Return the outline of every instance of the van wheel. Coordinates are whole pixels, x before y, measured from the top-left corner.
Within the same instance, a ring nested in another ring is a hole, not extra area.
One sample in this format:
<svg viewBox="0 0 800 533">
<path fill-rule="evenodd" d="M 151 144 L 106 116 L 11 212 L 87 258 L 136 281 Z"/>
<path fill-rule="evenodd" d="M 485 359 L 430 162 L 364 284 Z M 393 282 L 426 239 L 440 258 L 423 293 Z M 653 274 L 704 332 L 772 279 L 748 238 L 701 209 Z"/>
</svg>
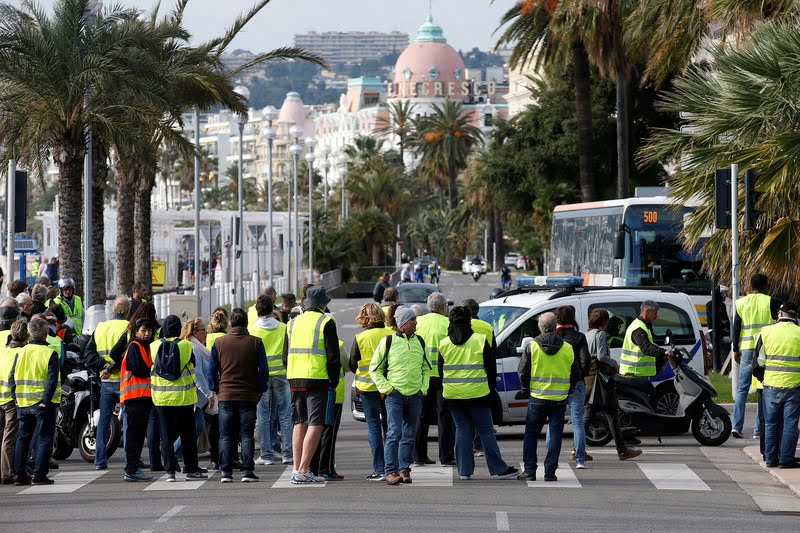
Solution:
<svg viewBox="0 0 800 533">
<path fill-rule="evenodd" d="M 602 447 L 609 443 L 613 437 L 607 425 L 599 420 L 599 417 L 595 417 L 585 428 L 585 434 L 586 444 L 595 447 Z"/>
<path fill-rule="evenodd" d="M 661 415 L 666 415 L 673 416 L 677 415 L 680 407 L 680 396 L 675 389 L 674 384 L 670 383 L 661 384 L 655 392 L 653 400 L 653 407 L 656 412 Z"/>
</svg>

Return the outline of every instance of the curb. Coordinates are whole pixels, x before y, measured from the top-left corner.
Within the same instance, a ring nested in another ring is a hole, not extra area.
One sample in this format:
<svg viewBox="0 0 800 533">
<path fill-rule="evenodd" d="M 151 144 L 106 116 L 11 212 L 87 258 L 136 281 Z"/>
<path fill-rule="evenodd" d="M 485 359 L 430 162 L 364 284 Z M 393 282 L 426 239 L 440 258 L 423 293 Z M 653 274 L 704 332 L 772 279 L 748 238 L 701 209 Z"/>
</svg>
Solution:
<svg viewBox="0 0 800 533">
<path fill-rule="evenodd" d="M 776 480 L 788 488 L 800 499 L 800 469 L 786 470 L 787 473 L 791 472 L 790 476 L 786 476 L 782 475 L 782 470 L 775 468 L 768 468 L 763 460 L 758 446 L 750 446 L 743 448 L 744 453 L 765 470 Z M 792 477 L 791 481 L 786 477 Z"/>
</svg>

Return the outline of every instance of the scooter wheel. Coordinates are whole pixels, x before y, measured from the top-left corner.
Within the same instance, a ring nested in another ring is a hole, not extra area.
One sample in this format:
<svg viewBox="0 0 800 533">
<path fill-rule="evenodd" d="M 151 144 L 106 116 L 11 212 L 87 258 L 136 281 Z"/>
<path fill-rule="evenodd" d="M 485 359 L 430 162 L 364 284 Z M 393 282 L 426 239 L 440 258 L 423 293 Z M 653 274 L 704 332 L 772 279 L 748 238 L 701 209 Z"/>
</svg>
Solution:
<svg viewBox="0 0 800 533">
<path fill-rule="evenodd" d="M 613 437 L 607 425 L 596 420 L 592 420 L 585 429 L 585 436 L 586 444 L 593 447 L 602 447 L 609 443 L 613 438 Z"/>
<path fill-rule="evenodd" d="M 727 441 L 730 436 L 732 428 L 730 417 L 727 412 L 712 418 L 713 424 L 709 424 L 704 415 L 704 410 L 693 416 L 691 423 L 691 429 L 693 435 L 699 443 L 705 446 L 718 446 Z"/>
</svg>

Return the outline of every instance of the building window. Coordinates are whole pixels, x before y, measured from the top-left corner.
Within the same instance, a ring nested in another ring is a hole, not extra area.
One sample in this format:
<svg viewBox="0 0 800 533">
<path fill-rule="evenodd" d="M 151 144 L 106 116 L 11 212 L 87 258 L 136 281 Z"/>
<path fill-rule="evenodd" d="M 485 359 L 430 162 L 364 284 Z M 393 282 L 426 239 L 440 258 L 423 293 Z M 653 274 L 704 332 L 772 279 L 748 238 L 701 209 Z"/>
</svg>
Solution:
<svg viewBox="0 0 800 533">
<path fill-rule="evenodd" d="M 439 78 L 439 73 L 438 69 L 434 66 L 432 66 L 429 71 L 429 76 L 431 80 L 435 80 Z"/>
<path fill-rule="evenodd" d="M 456 81 L 461 81 L 462 77 L 462 70 L 459 68 L 457 68 L 454 72 L 455 77 Z"/>
<path fill-rule="evenodd" d="M 410 81 L 412 77 L 412 72 L 410 69 L 406 68 L 403 72 L 404 79 L 407 81 Z"/>
<path fill-rule="evenodd" d="M 484 127 L 492 127 L 493 125 L 493 115 L 490 113 L 488 113 L 484 115 Z"/>
</svg>

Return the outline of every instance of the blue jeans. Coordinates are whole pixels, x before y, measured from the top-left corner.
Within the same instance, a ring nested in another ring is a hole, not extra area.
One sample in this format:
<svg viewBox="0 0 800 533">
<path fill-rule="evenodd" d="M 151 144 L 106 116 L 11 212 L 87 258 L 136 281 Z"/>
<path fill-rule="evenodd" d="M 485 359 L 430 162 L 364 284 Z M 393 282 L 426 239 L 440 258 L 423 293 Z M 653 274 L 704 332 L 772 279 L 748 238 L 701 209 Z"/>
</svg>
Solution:
<svg viewBox="0 0 800 533">
<path fill-rule="evenodd" d="M 196 433 L 196 437 L 199 438 L 203 433 L 205 426 L 204 409 L 196 406 L 194 408 L 194 413 Z M 182 459 L 182 449 L 181 438 L 179 437 L 176 441 L 174 445 L 175 456 Z"/>
<path fill-rule="evenodd" d="M 494 433 L 492 415 L 489 407 L 467 407 L 451 406 L 450 410 L 456 427 L 456 440 L 455 451 L 458 470 L 459 475 L 468 476 L 473 474 L 475 466 L 473 450 L 473 436 L 476 432 L 481 440 L 487 464 L 491 475 L 498 475 L 508 470 L 508 465 L 502 458 Z"/>
<path fill-rule="evenodd" d="M 237 447 L 236 436 L 239 435 L 241 439 L 242 471 L 251 473 L 254 469 L 254 434 L 256 422 L 256 404 L 242 401 L 219 401 L 220 450 L 220 470 L 226 474 L 232 474 L 232 466 L 237 456 Z"/>
<path fill-rule="evenodd" d="M 94 462 L 96 466 L 107 466 L 107 444 L 110 432 L 111 419 L 114 415 L 115 408 L 120 399 L 120 386 L 119 382 L 114 382 L 102 381 L 101 386 L 98 427 L 96 429 L 96 450 Z"/>
<path fill-rule="evenodd" d="M 384 447 L 385 473 L 387 474 L 401 470 L 410 470 L 415 444 L 415 431 L 421 405 L 421 397 L 417 395 L 405 396 L 396 391 L 385 398 L 385 402 L 388 419 L 388 427 Z"/>
<path fill-rule="evenodd" d="M 734 430 L 741 432 L 743 430 L 747 398 L 750 388 L 752 380 L 753 361 L 755 352 L 754 348 L 746 350 L 741 350 L 741 356 L 739 366 L 738 386 L 735 395 L 735 399 L 732 425 Z"/>
<path fill-rule="evenodd" d="M 549 416 L 549 425 L 546 448 L 546 457 L 544 463 L 545 475 L 554 475 L 558 465 L 558 459 L 561 449 L 562 437 L 567 400 L 553 401 L 530 397 L 526 419 L 523 446 L 523 456 L 525 473 L 529 475 L 535 475 L 537 467 L 537 456 L 538 436 Z"/>
<path fill-rule="evenodd" d="M 362 404 L 368 431 L 368 441 L 370 446 L 373 462 L 373 473 L 383 474 L 385 469 L 384 454 L 384 431 L 381 420 L 382 402 L 379 391 L 373 392 L 360 392 L 359 396 Z"/>
<path fill-rule="evenodd" d="M 257 423 L 256 430 L 260 448 L 260 458 L 272 458 L 273 443 L 277 441 L 277 435 L 273 434 L 271 421 L 276 414 L 279 421 L 282 441 L 282 455 L 284 459 L 293 459 L 292 442 L 292 435 L 293 429 L 291 405 L 291 392 L 287 376 L 270 376 L 268 390 L 262 395 L 257 408 Z"/>
<path fill-rule="evenodd" d="M 25 477 L 26 469 L 30 450 L 32 445 L 35 456 L 34 471 L 34 479 L 41 479 L 46 477 L 49 471 L 49 462 L 52 454 L 57 408 L 56 404 L 52 404 L 43 408 L 36 405 L 29 407 L 17 408 L 18 430 L 18 435 L 16 443 L 14 460 L 15 472 L 18 477 Z M 34 433 L 38 433 L 33 443 Z"/>
<path fill-rule="evenodd" d="M 586 393 L 584 380 L 579 380 L 576 385 L 572 393 L 568 396 L 567 400 L 570 409 L 571 423 L 573 427 L 573 433 L 574 449 L 576 456 L 576 463 L 580 463 L 585 461 L 586 450 L 584 420 L 584 406 Z"/>
<path fill-rule="evenodd" d="M 160 421 L 157 410 L 154 407 L 150 412 L 146 433 L 149 457 L 151 468 L 155 468 L 159 467 L 163 468 L 164 460 L 162 460 L 161 447 L 161 440 Z"/>
<path fill-rule="evenodd" d="M 763 394 L 765 413 L 765 458 L 767 462 L 777 462 L 781 464 L 788 464 L 794 462 L 795 453 L 798 441 L 798 420 L 800 420 L 800 386 L 784 389 L 765 386 Z M 783 427 L 781 432 L 780 427 L 782 422 Z"/>
</svg>

